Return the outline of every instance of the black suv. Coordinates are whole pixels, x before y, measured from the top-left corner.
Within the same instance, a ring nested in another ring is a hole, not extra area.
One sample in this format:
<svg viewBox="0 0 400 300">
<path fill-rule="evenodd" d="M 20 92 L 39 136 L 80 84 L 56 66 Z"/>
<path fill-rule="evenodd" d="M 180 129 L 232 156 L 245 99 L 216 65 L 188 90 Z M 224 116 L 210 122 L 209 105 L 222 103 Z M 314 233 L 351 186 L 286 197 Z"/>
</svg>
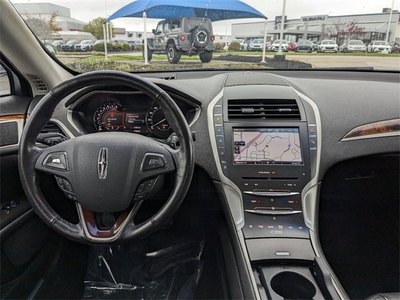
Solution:
<svg viewBox="0 0 400 300">
<path fill-rule="evenodd" d="M 191 18 L 181 18 L 167 19 L 159 22 L 153 31 L 154 37 L 149 39 L 148 40 L 148 60 L 150 61 L 153 54 L 167 54 L 168 60 L 171 63 L 178 63 L 182 53 L 188 54 L 189 56 L 198 54 L 202 62 L 206 63 L 211 61 L 215 47 L 213 43 L 214 39 L 211 20 L 206 18 L 189 17 Z"/>
<path fill-rule="evenodd" d="M 70 40 L 66 43 L 61 45 L 61 48 L 63 52 L 73 52 L 74 50 L 74 46 L 80 42 L 77 40 Z"/>
</svg>

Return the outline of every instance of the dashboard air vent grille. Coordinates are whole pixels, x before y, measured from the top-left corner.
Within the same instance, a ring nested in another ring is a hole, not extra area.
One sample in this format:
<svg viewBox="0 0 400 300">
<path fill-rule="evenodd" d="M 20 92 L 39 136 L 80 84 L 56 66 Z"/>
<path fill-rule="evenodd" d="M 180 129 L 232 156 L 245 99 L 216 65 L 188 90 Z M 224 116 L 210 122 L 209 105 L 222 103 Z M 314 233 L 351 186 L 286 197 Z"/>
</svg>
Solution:
<svg viewBox="0 0 400 300">
<path fill-rule="evenodd" d="M 45 125 L 41 131 L 41 133 L 56 133 L 64 135 L 64 133 L 59 126 L 55 123 L 50 121 Z"/>
<path fill-rule="evenodd" d="M 48 92 L 48 88 L 46 84 L 43 79 L 35 75 L 30 75 L 30 77 L 35 87 L 38 92 L 42 92 L 46 93 Z"/>
<path fill-rule="evenodd" d="M 37 142 L 38 142 L 51 146 L 62 142 L 66 140 L 67 140 L 67 138 L 65 134 L 62 130 L 56 123 L 52 122 L 48 122 L 43 128 L 37 138 Z"/>
<path fill-rule="evenodd" d="M 300 115 L 299 108 L 295 99 L 250 99 L 246 100 L 242 99 L 232 99 L 228 101 L 228 117 L 230 120 L 239 119 L 293 119 L 300 120 Z"/>
</svg>

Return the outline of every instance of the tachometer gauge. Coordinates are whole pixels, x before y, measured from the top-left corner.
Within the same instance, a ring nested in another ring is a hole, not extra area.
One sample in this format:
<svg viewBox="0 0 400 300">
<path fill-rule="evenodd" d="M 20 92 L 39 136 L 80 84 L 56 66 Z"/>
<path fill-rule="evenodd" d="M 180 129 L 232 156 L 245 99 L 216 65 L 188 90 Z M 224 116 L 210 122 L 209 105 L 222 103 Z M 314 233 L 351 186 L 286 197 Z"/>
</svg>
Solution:
<svg viewBox="0 0 400 300">
<path fill-rule="evenodd" d="M 121 110 L 121 105 L 115 102 L 110 102 L 101 105 L 96 111 L 94 115 L 94 125 L 97 131 L 114 131 L 123 130 L 125 127 L 125 114 Z"/>
<path fill-rule="evenodd" d="M 153 104 L 150 108 L 147 113 L 146 118 L 146 124 L 150 131 L 155 135 L 161 137 L 168 137 L 172 132 L 172 130 L 165 117 L 163 111 L 162 113 L 161 107 L 157 104 Z"/>
</svg>

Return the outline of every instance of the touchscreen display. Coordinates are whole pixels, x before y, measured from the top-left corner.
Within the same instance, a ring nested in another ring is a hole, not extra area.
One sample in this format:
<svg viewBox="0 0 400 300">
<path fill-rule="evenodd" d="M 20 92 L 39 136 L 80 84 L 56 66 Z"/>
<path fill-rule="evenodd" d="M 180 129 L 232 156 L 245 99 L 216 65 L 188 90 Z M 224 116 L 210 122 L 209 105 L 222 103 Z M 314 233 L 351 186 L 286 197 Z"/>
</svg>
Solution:
<svg viewBox="0 0 400 300">
<path fill-rule="evenodd" d="M 295 128 L 234 128 L 233 130 L 234 164 L 283 164 L 287 165 L 294 164 L 303 164 L 302 153 L 301 153 L 299 129 Z"/>
</svg>

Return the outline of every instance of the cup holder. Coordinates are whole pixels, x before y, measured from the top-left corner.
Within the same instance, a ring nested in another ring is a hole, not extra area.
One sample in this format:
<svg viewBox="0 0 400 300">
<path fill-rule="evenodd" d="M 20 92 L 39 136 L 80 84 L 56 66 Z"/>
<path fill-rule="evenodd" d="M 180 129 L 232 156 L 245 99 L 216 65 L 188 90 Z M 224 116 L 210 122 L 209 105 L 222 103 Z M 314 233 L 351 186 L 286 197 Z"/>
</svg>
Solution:
<svg viewBox="0 0 400 300">
<path fill-rule="evenodd" d="M 285 271 L 277 274 L 273 276 L 271 280 L 270 285 L 273 291 L 285 299 L 313 299 L 317 292 L 315 287 L 313 283 L 303 276 L 297 273 Z"/>
</svg>

